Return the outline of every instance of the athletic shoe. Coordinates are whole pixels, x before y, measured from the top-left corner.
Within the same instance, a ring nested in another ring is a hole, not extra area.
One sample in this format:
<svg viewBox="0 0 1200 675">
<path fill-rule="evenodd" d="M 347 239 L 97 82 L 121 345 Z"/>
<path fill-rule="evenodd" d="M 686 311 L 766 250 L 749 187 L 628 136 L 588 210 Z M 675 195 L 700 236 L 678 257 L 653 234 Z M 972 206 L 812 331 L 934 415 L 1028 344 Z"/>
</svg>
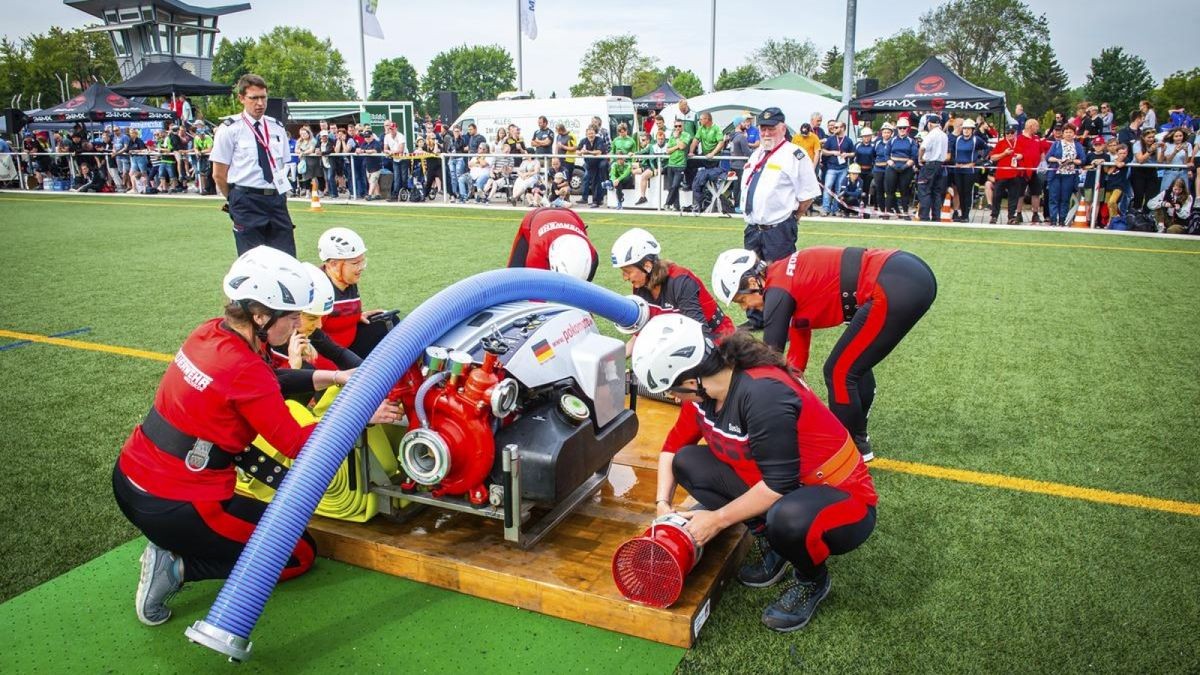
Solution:
<svg viewBox="0 0 1200 675">
<path fill-rule="evenodd" d="M 821 578 L 811 581 L 802 581 L 793 575 L 793 579 L 785 589 L 778 600 L 767 607 L 762 614 L 762 623 L 771 629 L 781 632 L 790 632 L 804 628 L 814 615 L 818 605 L 829 593 L 831 586 L 830 576 L 826 571 Z"/>
<path fill-rule="evenodd" d="M 636 201 L 635 206 L 639 206 L 643 204 L 647 203 L 648 199 L 645 197 L 641 197 Z"/>
<path fill-rule="evenodd" d="M 771 548 L 765 535 L 755 535 L 752 547 L 738 573 L 738 580 L 744 585 L 756 588 L 762 588 L 774 585 L 783 577 L 788 561 Z"/>
<path fill-rule="evenodd" d="M 1040 224 L 1041 224 L 1042 221 L 1039 214 L 1034 214 L 1032 215 L 1031 224 L 1035 225 Z"/>
<path fill-rule="evenodd" d="M 853 440 L 860 453 L 862 456 L 864 462 L 871 462 L 874 458 L 869 435 L 863 435 L 861 436 L 854 436 Z"/>
<path fill-rule="evenodd" d="M 623 201 L 618 201 L 616 208 L 618 210 L 622 210 L 623 208 Z"/>
<path fill-rule="evenodd" d="M 1014 218 L 1010 217 L 1007 222 L 1008 225 L 1016 225 L 1021 223 L 1021 221 L 1019 217 Z"/>
<path fill-rule="evenodd" d="M 171 617 L 171 611 L 165 604 L 182 588 L 182 561 L 170 552 L 149 542 L 141 557 L 141 570 L 135 600 L 135 607 L 138 618 L 145 625 L 156 626 L 165 622 Z"/>
</svg>

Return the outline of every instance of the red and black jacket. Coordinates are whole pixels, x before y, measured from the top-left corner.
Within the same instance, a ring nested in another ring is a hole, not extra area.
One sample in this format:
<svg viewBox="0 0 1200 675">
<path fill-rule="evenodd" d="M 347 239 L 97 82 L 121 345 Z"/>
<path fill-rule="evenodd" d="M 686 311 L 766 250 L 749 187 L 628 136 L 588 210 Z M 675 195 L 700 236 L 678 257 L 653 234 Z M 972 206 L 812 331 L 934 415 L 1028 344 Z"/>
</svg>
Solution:
<svg viewBox="0 0 1200 675">
<path fill-rule="evenodd" d="M 668 266 L 668 274 L 656 299 L 646 286 L 634 290 L 634 294 L 644 299 L 648 303 L 666 310 L 680 313 L 701 323 L 707 331 L 717 336 L 732 334 L 735 329 L 730 319 L 725 315 L 700 279 L 688 269 L 671 262 Z"/>
<path fill-rule="evenodd" d="M 559 237 L 567 234 L 579 236 L 588 241 L 592 256 L 592 263 L 588 281 L 593 280 L 598 262 L 598 255 L 588 236 L 587 228 L 580 216 L 571 209 L 543 207 L 532 210 L 524 217 L 515 236 L 511 249 L 507 267 L 521 267 L 550 270 L 549 255 L 550 245 Z"/>
</svg>

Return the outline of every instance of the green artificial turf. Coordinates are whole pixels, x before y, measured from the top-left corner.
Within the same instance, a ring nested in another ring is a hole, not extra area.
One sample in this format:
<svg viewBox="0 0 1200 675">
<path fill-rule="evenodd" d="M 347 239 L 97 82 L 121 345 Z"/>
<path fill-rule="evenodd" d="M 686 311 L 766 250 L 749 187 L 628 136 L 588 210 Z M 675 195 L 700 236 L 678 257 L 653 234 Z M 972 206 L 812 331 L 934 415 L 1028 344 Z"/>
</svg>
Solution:
<svg viewBox="0 0 1200 675">
<path fill-rule="evenodd" d="M 1200 487 L 1190 469 L 1200 458 L 1199 303 L 1200 242 L 1098 235 L 803 221 L 799 244 L 901 247 L 925 258 L 939 277 L 939 298 L 928 315 L 876 372 L 879 388 L 871 434 L 879 456 L 1199 503 Z M 730 589 L 679 670 L 695 673 L 806 670 L 873 672 L 1084 671 L 1196 672 L 1200 666 L 1197 560 L 1200 518 L 971 486 L 875 470 L 881 497 L 879 527 L 862 549 L 833 561 L 834 591 L 811 626 L 786 637 L 762 630 L 757 617 L 774 590 Z M 193 327 L 220 309 L 219 281 L 234 254 L 228 221 L 211 202 L 0 195 L 0 232 L 9 250 L 23 252 L 0 289 L 0 328 L 46 334 L 88 327 L 77 339 L 171 353 Z M 9 598 L 135 537 L 112 504 L 108 475 L 122 441 L 150 403 L 163 363 L 31 344 L 0 353 L 0 454 L 7 462 L 0 495 L 0 599 Z M 360 231 L 371 250 L 362 286 L 366 306 L 409 310 L 451 282 L 504 263 L 520 213 L 505 210 L 339 207 L 315 215 L 294 204 L 301 258 L 315 260 L 316 237 L 328 226 L 345 225 Z M 602 259 L 596 282 L 627 294 L 618 272 L 604 262 L 609 245 L 629 226 L 646 226 L 660 239 L 666 255 L 708 279 L 715 254 L 741 243 L 739 220 L 585 212 Z M 839 330 L 818 331 L 808 375 L 814 383 Z"/>
</svg>

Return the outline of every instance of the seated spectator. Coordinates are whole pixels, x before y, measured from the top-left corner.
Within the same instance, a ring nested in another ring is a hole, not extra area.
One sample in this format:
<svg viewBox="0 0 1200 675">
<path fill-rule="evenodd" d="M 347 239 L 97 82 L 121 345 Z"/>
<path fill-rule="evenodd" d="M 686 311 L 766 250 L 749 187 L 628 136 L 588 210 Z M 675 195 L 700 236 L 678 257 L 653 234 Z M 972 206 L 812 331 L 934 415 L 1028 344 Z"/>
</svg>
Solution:
<svg viewBox="0 0 1200 675">
<path fill-rule="evenodd" d="M 566 206 L 569 200 L 570 194 L 570 184 L 566 175 L 561 169 L 553 173 L 550 190 L 553 197 L 551 205 L 556 208 L 562 208 Z"/>
<path fill-rule="evenodd" d="M 497 190 L 505 188 L 511 184 L 510 179 L 513 170 L 514 162 L 513 158 L 509 153 L 509 148 L 505 143 L 496 147 L 499 154 L 492 159 L 492 174 L 484 189 L 487 193 L 485 201 L 490 202 L 494 197 Z"/>
<path fill-rule="evenodd" d="M 478 153 L 468 162 L 468 172 L 459 176 L 459 202 L 465 204 L 470 195 L 470 191 L 473 185 L 475 192 L 474 200 L 478 203 L 487 204 L 487 199 L 485 192 L 485 187 L 492 174 L 491 162 L 487 155 L 490 150 L 486 144 L 480 144 Z"/>
<path fill-rule="evenodd" d="M 76 186 L 72 191 L 81 192 L 101 192 L 105 184 L 100 172 L 93 169 L 90 163 L 80 163 L 80 170 L 75 179 Z"/>
<path fill-rule="evenodd" d="M 634 187 L 632 172 L 632 166 L 625 156 L 620 156 L 614 160 L 610 168 L 609 177 L 604 186 L 606 190 L 611 189 L 615 189 L 617 200 L 617 209 L 622 209 L 624 200 L 624 190 Z"/>
<path fill-rule="evenodd" d="M 1158 231 L 1173 234 L 1181 234 L 1186 233 L 1194 202 L 1192 196 L 1188 194 L 1187 186 L 1185 180 L 1177 177 L 1173 182 L 1169 191 L 1165 191 L 1150 199 L 1146 207 L 1157 213 Z"/>
<path fill-rule="evenodd" d="M 537 182 L 541 168 L 540 163 L 530 154 L 523 154 L 521 158 L 521 162 L 517 169 L 517 174 L 514 180 L 512 194 L 509 202 L 514 205 L 526 196 L 526 192 Z"/>
</svg>

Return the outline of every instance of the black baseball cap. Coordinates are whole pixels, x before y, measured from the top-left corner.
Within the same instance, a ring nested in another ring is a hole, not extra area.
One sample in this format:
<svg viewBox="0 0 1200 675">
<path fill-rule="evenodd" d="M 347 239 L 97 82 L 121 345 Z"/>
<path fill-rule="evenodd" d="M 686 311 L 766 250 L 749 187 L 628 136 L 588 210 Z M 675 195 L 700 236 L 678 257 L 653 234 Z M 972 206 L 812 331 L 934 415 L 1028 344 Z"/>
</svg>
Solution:
<svg viewBox="0 0 1200 675">
<path fill-rule="evenodd" d="M 763 110 L 757 117 L 757 122 L 758 126 L 773 126 L 785 122 L 785 115 L 778 107 L 770 107 Z"/>
</svg>

